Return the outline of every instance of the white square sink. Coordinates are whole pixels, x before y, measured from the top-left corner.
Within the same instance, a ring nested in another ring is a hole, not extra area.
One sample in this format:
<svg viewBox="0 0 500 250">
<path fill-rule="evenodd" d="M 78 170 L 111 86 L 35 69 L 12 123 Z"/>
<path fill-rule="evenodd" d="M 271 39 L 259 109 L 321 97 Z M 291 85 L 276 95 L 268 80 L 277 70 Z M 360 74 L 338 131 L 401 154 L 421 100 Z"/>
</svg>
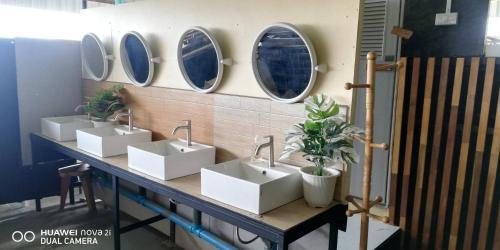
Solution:
<svg viewBox="0 0 500 250">
<path fill-rule="evenodd" d="M 262 214 L 273 209 L 298 199 L 303 196 L 302 181 L 298 167 L 276 162 L 275 167 L 269 168 L 268 161 L 262 160 L 250 161 L 250 159 L 241 159 L 222 163 L 201 169 L 201 191 L 202 195 L 241 209 L 257 214 Z"/>
<path fill-rule="evenodd" d="M 128 164 L 130 168 L 144 173 L 163 180 L 168 180 L 194 174 L 199 173 L 201 168 L 215 164 L 215 147 L 196 143 L 192 143 L 192 146 L 187 147 L 186 141 L 177 139 L 166 140 L 128 145 Z"/>
<path fill-rule="evenodd" d="M 128 131 L 128 125 L 120 125 L 118 126 L 112 126 L 77 130 L 77 147 L 80 149 L 101 157 L 106 157 L 119 155 L 127 153 L 127 145 L 135 143 L 151 141 L 152 134 L 151 131 L 135 128 L 131 131 Z"/>
<path fill-rule="evenodd" d="M 50 138 L 54 139 L 58 141 L 71 141 L 76 140 L 76 129 L 92 128 L 93 125 L 86 115 L 74 115 L 76 116 L 53 117 L 41 118 L 41 130 L 42 134 Z"/>
</svg>

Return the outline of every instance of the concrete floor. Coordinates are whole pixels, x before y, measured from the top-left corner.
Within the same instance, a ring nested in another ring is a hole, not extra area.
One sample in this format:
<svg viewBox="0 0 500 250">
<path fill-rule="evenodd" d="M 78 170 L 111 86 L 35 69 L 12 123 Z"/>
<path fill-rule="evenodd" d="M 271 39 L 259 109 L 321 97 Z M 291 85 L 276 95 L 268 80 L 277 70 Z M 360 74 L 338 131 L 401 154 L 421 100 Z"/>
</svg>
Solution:
<svg viewBox="0 0 500 250">
<path fill-rule="evenodd" d="M 43 199 L 43 211 L 40 213 L 34 211 L 34 201 L 29 201 L 22 203 L 16 203 L 0 205 L 0 249 L 96 249 L 112 249 L 112 236 L 100 236 L 96 237 L 98 245 L 58 245 L 54 244 L 48 245 L 41 245 L 40 238 L 40 230 L 45 229 L 77 229 L 79 233 L 81 229 L 111 229 L 112 223 L 112 215 L 110 209 L 103 206 L 101 202 L 98 202 L 98 212 L 89 214 L 85 203 L 78 203 L 75 205 L 70 205 L 62 212 L 58 211 L 59 197 L 52 197 Z M 122 249 L 127 250 L 146 249 L 150 250 L 163 249 L 182 249 L 171 244 L 167 236 L 149 227 L 145 227 L 127 233 L 122 238 Z M 348 220 L 348 232 L 339 232 L 338 249 L 346 250 L 351 249 L 358 249 L 359 243 L 359 227 L 360 223 L 359 216 L 354 216 Z M 369 233 L 369 249 L 374 249 L 378 246 L 386 239 L 397 231 L 397 228 L 377 221 L 371 221 Z M 36 240 L 30 243 L 23 242 L 17 243 L 12 240 L 12 234 L 15 230 L 24 232 L 29 230 L 36 233 Z M 127 225 L 136 221 L 127 215 L 122 215 L 122 225 Z"/>
</svg>

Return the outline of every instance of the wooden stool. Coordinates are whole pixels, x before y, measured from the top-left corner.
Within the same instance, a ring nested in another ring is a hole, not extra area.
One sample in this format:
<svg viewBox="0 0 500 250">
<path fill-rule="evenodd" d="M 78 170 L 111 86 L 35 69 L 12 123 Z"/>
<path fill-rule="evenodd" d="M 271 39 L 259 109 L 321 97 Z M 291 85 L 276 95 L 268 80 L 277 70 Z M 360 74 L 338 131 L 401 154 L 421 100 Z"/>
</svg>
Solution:
<svg viewBox="0 0 500 250">
<path fill-rule="evenodd" d="M 86 200 L 87 205 L 90 211 L 95 211 L 96 209 L 95 200 L 92 187 L 92 170 L 89 164 L 82 163 L 73 165 L 57 169 L 61 178 L 61 183 L 60 206 L 60 210 L 63 210 L 65 206 L 67 194 L 71 186 L 71 181 L 72 177 L 78 177 L 81 179 L 81 183 L 84 193 Z"/>
</svg>

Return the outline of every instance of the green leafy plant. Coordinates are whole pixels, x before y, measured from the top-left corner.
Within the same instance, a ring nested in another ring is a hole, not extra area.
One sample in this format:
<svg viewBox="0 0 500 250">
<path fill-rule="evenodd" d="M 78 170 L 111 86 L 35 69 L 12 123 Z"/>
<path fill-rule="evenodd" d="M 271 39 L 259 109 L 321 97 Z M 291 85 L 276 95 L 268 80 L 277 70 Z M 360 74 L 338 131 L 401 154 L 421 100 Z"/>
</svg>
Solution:
<svg viewBox="0 0 500 250">
<path fill-rule="evenodd" d="M 362 129 L 356 127 L 349 123 L 345 122 L 339 114 L 339 105 L 329 97 L 323 94 L 308 97 L 305 101 L 305 108 L 307 112 L 307 118 L 304 123 L 296 124 L 286 132 L 285 147 L 281 155 L 281 159 L 289 158 L 292 153 L 303 153 L 303 157 L 308 161 L 313 163 L 315 167 L 313 174 L 319 176 L 324 175 L 324 168 L 326 163 L 333 162 L 340 162 L 346 164 L 358 163 L 359 157 L 353 146 L 353 140 L 355 136 L 360 136 L 364 133 Z"/>
<path fill-rule="evenodd" d="M 125 106 L 122 99 L 120 92 L 124 89 L 123 85 L 115 85 L 108 89 L 98 88 L 93 96 L 85 97 L 87 101 L 83 108 L 86 113 L 90 113 L 91 116 L 96 118 L 99 120 L 106 120 L 110 116 L 116 111 L 123 108 Z"/>
</svg>

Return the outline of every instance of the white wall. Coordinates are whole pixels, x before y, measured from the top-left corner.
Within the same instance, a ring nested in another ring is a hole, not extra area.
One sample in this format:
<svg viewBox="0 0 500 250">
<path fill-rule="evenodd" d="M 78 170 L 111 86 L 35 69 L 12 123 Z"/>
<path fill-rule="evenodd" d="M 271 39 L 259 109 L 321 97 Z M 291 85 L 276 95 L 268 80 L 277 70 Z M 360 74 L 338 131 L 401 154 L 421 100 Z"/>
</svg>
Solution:
<svg viewBox="0 0 500 250">
<path fill-rule="evenodd" d="M 71 12 L 79 12 L 82 7 L 82 0 L 0 0 L 0 5 L 9 5 L 26 8 L 32 8 L 48 10 L 53 10 Z"/>
<path fill-rule="evenodd" d="M 203 26 L 213 33 L 221 45 L 224 57 L 234 58 L 235 65 L 225 69 L 223 82 L 217 92 L 229 94 L 262 97 L 266 97 L 265 93 L 259 88 L 252 72 L 251 51 L 254 40 L 261 30 L 271 24 L 278 22 L 288 22 L 293 24 L 309 36 L 315 46 L 319 63 L 329 64 L 329 73 L 319 74 L 314 92 L 322 92 L 334 97 L 341 104 L 350 104 L 352 91 L 343 90 L 344 83 L 354 81 L 355 67 L 359 0 L 311 0 L 305 1 L 271 0 L 236 1 L 226 0 L 187 0 L 183 1 L 171 0 L 149 0 L 106 7 L 92 8 L 81 12 L 87 17 L 88 31 L 95 33 L 111 47 L 116 57 L 108 81 L 129 82 L 121 66 L 119 54 L 119 42 L 125 32 L 134 30 L 144 35 L 150 43 L 155 56 L 160 56 L 164 62 L 157 66 L 153 86 L 190 89 L 183 79 L 178 66 L 176 54 L 178 41 L 185 30 L 193 26 Z"/>
<path fill-rule="evenodd" d="M 31 151 L 29 137 L 30 132 L 40 132 L 40 118 L 45 117 L 68 115 L 74 114 L 74 109 L 77 105 L 82 103 L 80 43 L 76 41 L 32 39 L 24 38 L 15 38 L 15 43 L 19 110 L 22 155 L 23 165 L 27 165 L 31 164 Z"/>
<path fill-rule="evenodd" d="M 0 28 L 0 37 L 11 38 L 21 37 L 30 38 L 52 39 L 75 40 L 80 40 L 82 36 L 82 30 L 81 15 L 77 13 L 72 13 L 60 11 L 35 9 L 31 8 L 26 8 L 4 5 L 0 5 Z"/>
</svg>

